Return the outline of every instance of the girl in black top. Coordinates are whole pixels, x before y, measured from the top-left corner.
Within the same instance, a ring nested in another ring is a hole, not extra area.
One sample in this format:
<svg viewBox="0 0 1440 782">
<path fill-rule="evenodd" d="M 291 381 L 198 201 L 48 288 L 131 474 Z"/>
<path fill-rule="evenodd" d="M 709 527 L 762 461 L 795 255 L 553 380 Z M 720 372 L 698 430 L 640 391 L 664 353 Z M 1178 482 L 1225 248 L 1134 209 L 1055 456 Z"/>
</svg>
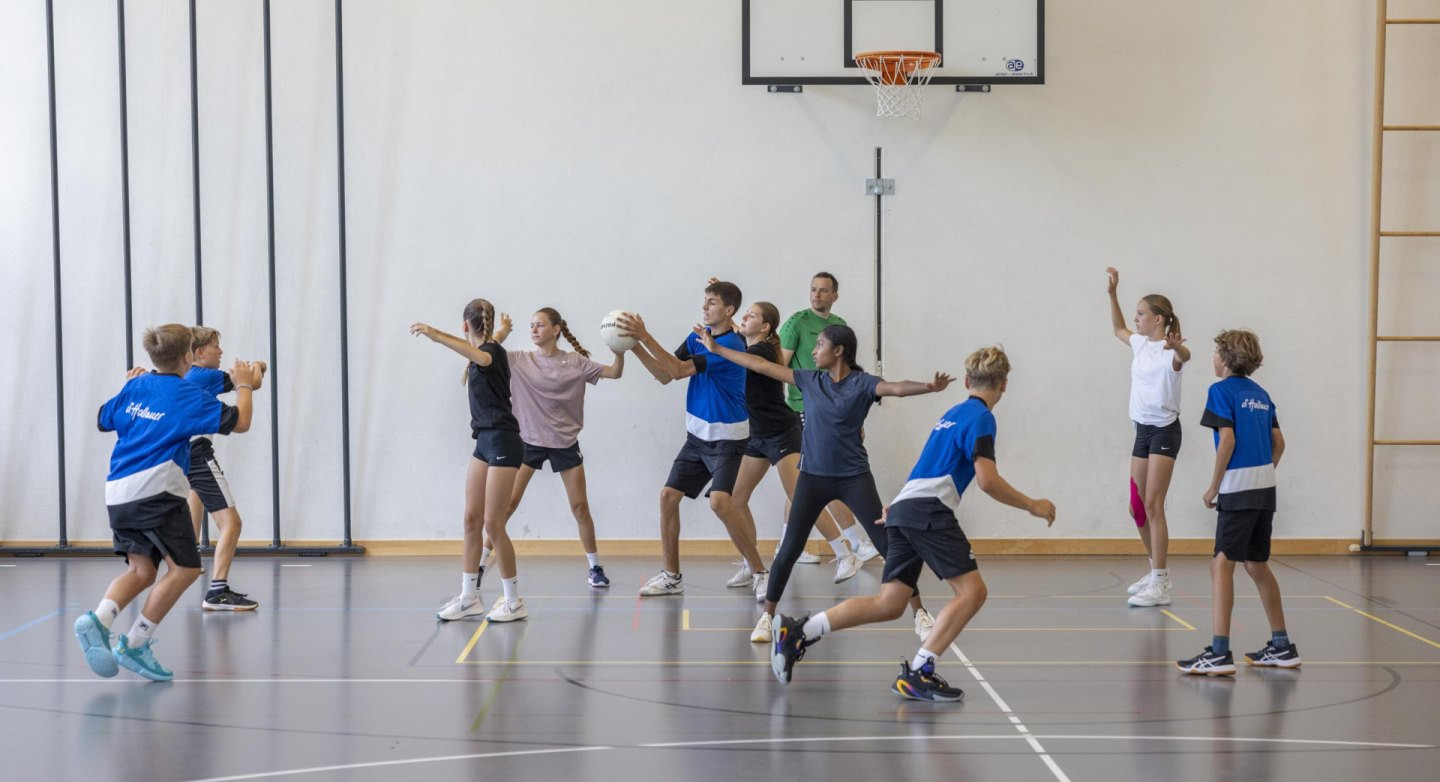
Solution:
<svg viewBox="0 0 1440 782">
<path fill-rule="evenodd" d="M 517 571 L 513 546 L 505 529 L 511 493 L 523 455 L 523 444 L 510 402 L 510 373 L 506 351 L 500 345 L 511 329 L 510 317 L 502 313 L 499 332 L 492 332 L 495 312 L 492 304 L 484 299 L 474 299 L 464 308 L 463 339 L 418 322 L 410 327 L 411 335 L 424 336 L 470 359 L 463 379 L 469 391 L 472 434 L 477 443 L 467 472 L 462 565 L 462 592 L 437 611 L 437 618 L 448 621 L 486 613 L 479 595 L 479 581 L 483 573 L 484 541 L 488 539 L 498 559 L 504 594 L 486 615 L 490 622 L 506 622 L 525 618 L 528 613 L 516 587 Z"/>
</svg>

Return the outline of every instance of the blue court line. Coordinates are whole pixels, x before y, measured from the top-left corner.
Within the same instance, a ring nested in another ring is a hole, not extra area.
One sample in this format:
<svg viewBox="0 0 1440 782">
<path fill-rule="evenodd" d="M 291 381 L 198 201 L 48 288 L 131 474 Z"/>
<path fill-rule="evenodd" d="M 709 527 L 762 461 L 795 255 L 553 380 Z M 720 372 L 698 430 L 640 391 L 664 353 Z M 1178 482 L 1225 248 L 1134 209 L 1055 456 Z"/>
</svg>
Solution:
<svg viewBox="0 0 1440 782">
<path fill-rule="evenodd" d="M 3 633 L 0 633 L 0 641 L 4 641 L 46 621 L 61 615 L 67 611 L 72 610 L 80 604 L 73 604 L 64 608 L 57 609 L 44 615 Z"/>
</svg>

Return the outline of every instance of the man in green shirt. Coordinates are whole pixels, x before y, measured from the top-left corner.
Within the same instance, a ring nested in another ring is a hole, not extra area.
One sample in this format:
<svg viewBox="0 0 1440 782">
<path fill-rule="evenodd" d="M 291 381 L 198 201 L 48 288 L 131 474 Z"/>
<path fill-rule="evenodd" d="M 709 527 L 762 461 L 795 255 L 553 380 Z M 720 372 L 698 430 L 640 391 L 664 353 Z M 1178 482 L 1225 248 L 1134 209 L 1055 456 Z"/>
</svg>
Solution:
<svg viewBox="0 0 1440 782">
<path fill-rule="evenodd" d="M 812 278 L 809 292 L 810 308 L 797 312 L 788 318 L 779 330 L 782 363 L 793 369 L 816 369 L 812 353 L 821 332 L 829 325 L 845 325 L 844 319 L 830 311 L 838 296 L 838 281 L 832 273 L 821 271 Z M 853 516 L 844 504 L 837 501 L 828 506 L 827 511 L 837 522 L 843 535 L 856 555 L 863 562 L 877 556 L 878 552 L 856 524 Z M 801 416 L 802 426 L 804 422 L 803 396 L 797 387 L 790 385 L 787 389 L 787 404 Z M 804 563 L 818 562 L 819 558 L 807 552 L 798 562 Z"/>
</svg>

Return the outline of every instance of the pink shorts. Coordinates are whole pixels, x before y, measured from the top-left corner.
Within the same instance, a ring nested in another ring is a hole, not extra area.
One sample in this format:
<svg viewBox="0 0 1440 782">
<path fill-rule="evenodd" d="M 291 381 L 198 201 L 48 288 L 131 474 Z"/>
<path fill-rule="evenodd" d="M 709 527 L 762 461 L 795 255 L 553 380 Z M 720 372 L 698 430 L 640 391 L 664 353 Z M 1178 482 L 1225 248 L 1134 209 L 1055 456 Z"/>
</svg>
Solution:
<svg viewBox="0 0 1440 782">
<path fill-rule="evenodd" d="M 1143 528 L 1147 522 L 1147 518 L 1144 503 L 1138 492 L 1137 486 L 1132 478 L 1130 481 L 1130 507 L 1133 518 L 1138 528 Z"/>
</svg>

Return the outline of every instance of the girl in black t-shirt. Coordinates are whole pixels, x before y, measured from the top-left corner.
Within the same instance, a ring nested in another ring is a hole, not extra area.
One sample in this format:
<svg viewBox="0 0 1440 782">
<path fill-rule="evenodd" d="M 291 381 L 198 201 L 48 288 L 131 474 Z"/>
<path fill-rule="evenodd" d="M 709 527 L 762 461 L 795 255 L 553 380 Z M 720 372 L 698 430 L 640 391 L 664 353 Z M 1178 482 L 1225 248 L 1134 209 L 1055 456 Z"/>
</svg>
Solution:
<svg viewBox="0 0 1440 782">
<path fill-rule="evenodd" d="M 509 622 L 529 616 L 523 600 L 518 595 L 515 553 L 505 528 L 510 497 L 524 450 L 517 421 L 511 411 L 509 366 L 506 352 L 500 345 L 511 329 L 510 317 L 501 313 L 499 332 L 493 331 L 495 311 L 491 302 L 475 298 L 464 308 L 463 339 L 418 322 L 409 328 L 412 335 L 426 337 L 470 359 L 463 378 L 469 392 L 472 434 L 477 443 L 467 471 L 461 594 L 445 604 L 436 614 L 439 619 L 449 621 L 486 613 L 478 592 L 483 569 L 485 541 L 489 540 L 498 560 L 504 594 L 486 615 L 490 622 Z"/>
</svg>

